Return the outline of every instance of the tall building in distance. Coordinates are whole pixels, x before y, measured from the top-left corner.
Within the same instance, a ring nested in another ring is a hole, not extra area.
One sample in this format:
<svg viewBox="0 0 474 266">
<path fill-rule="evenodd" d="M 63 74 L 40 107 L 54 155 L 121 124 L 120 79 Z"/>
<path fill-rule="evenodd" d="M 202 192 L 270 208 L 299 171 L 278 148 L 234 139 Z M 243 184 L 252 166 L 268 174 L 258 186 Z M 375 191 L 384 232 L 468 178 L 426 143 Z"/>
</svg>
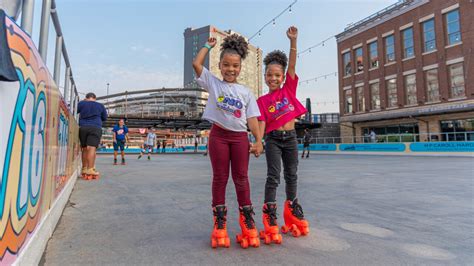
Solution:
<svg viewBox="0 0 474 266">
<path fill-rule="evenodd" d="M 211 73 L 222 79 L 218 64 L 220 60 L 220 46 L 225 37 L 226 37 L 237 32 L 232 31 L 222 31 L 211 25 L 196 29 L 187 28 L 184 33 L 184 70 L 183 87 L 198 87 L 195 81 L 195 74 L 192 65 L 193 60 L 210 36 L 217 38 L 217 44 L 208 54 L 205 61 L 205 67 L 209 69 Z M 245 60 L 242 61 L 242 68 L 238 78 L 238 82 L 250 88 L 257 99 L 262 93 L 262 81 L 263 77 L 262 72 L 262 50 L 250 44 L 249 45 L 249 53 Z"/>
<path fill-rule="evenodd" d="M 440 1 L 418 0 L 401 0 L 381 11 L 349 26 L 336 36 L 338 45 L 338 60 L 341 136 L 365 136 L 373 130 L 380 137 L 378 141 L 413 141 L 413 137 L 418 141 L 453 141 L 474 140 L 474 67 L 473 63 L 474 31 L 473 25 L 474 3 L 470 0 L 452 0 Z M 365 138 L 352 138 L 359 143 Z"/>
</svg>

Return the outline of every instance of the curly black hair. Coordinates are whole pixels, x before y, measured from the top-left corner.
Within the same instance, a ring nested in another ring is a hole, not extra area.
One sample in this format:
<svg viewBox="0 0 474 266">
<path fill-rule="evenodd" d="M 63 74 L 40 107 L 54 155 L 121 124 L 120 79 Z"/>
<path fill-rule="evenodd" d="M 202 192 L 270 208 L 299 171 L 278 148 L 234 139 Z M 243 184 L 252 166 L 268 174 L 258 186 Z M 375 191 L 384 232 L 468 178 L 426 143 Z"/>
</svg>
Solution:
<svg viewBox="0 0 474 266">
<path fill-rule="evenodd" d="M 221 45 L 221 52 L 220 59 L 222 59 L 224 55 L 224 54 L 228 53 L 240 55 L 241 59 L 245 59 L 248 53 L 248 44 L 244 37 L 240 36 L 236 34 L 232 34 L 232 35 L 226 37 Z"/>
<path fill-rule="evenodd" d="M 263 61 L 266 68 L 271 64 L 277 64 L 282 66 L 283 70 L 285 70 L 287 66 L 288 60 L 287 55 L 282 51 L 278 50 L 274 50 L 266 55 Z"/>
</svg>

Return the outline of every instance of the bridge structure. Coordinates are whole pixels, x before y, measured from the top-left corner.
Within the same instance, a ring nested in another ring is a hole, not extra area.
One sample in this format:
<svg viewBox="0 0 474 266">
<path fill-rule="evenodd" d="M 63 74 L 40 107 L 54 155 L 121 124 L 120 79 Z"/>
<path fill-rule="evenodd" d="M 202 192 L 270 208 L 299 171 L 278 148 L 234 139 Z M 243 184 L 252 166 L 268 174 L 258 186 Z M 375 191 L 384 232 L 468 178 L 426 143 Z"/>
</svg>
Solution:
<svg viewBox="0 0 474 266">
<path fill-rule="evenodd" d="M 109 119 L 105 122 L 104 127 L 111 127 L 117 123 L 119 119 L 125 119 L 128 127 L 133 128 L 140 128 L 153 127 L 159 129 L 190 130 L 205 130 L 210 129 L 211 125 L 208 121 L 201 119 L 205 107 L 207 102 L 207 92 L 201 88 L 159 88 L 142 90 L 126 91 L 119 93 L 97 97 L 97 101 L 103 103 L 109 114 Z M 296 126 L 297 131 L 306 128 L 312 129 L 320 127 L 321 123 L 314 123 L 309 120 L 302 119 L 297 121 Z M 305 117 L 312 117 L 310 115 Z"/>
</svg>

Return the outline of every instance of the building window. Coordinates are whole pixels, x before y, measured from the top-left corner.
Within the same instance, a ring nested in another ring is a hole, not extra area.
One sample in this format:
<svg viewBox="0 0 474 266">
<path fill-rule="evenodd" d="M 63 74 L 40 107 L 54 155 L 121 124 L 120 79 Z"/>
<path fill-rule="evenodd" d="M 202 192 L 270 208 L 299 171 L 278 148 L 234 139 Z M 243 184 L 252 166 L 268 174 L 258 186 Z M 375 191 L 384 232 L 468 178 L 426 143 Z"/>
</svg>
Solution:
<svg viewBox="0 0 474 266">
<path fill-rule="evenodd" d="M 351 59 L 350 52 L 347 52 L 343 54 L 344 72 L 344 76 L 352 75 L 351 74 Z"/>
<path fill-rule="evenodd" d="M 355 49 L 355 53 L 356 69 L 355 73 L 362 72 L 364 68 L 363 65 L 363 56 L 362 47 Z"/>
<path fill-rule="evenodd" d="M 373 131 L 376 133 L 377 142 L 410 142 L 419 141 L 419 131 L 418 124 L 393 124 L 391 125 L 374 127 L 366 128 L 362 128 L 365 137 L 363 142 L 370 142 L 370 132 Z"/>
<path fill-rule="evenodd" d="M 474 118 L 470 118 L 466 119 L 441 121 L 440 120 L 442 136 L 441 135 L 442 141 L 474 141 Z"/>
<path fill-rule="evenodd" d="M 436 49 L 436 35 L 435 30 L 434 19 L 430 19 L 422 24 L 423 26 L 424 49 L 424 52 L 428 52 L 432 51 Z"/>
<path fill-rule="evenodd" d="M 375 41 L 369 44 L 369 52 L 370 64 L 370 68 L 374 68 L 378 67 L 379 62 L 378 59 L 378 48 L 377 41 Z"/>
<path fill-rule="evenodd" d="M 414 56 L 414 52 L 413 35 L 413 29 L 411 28 L 409 28 L 402 31 L 403 45 L 403 57 L 406 58 L 410 58 Z"/>
<path fill-rule="evenodd" d="M 427 95 L 427 100 L 428 102 L 432 102 L 439 101 L 439 92 L 438 75 L 438 71 L 437 69 L 433 69 L 425 72 L 426 89 Z"/>
<path fill-rule="evenodd" d="M 394 42 L 394 37 L 395 36 L 391 35 L 385 38 L 385 62 L 388 63 L 395 61 L 395 57 Z"/>
<path fill-rule="evenodd" d="M 380 98 L 379 83 L 374 83 L 370 85 L 371 103 L 371 108 L 372 110 L 376 110 L 380 109 Z"/>
<path fill-rule="evenodd" d="M 364 87 L 362 86 L 358 86 L 360 87 L 356 87 L 357 99 L 357 111 L 359 112 L 363 112 L 364 110 L 365 103 L 364 92 Z"/>
<path fill-rule="evenodd" d="M 463 65 L 462 63 L 457 63 L 459 64 L 454 64 L 449 66 L 450 83 L 450 87 L 451 97 L 454 98 L 460 98 L 465 96 L 465 86 L 464 82 Z"/>
<path fill-rule="evenodd" d="M 352 102 L 352 90 L 350 89 L 348 89 L 344 91 L 345 105 L 345 113 L 352 113 L 353 109 Z"/>
<path fill-rule="evenodd" d="M 447 39 L 448 45 L 456 44 L 461 42 L 460 22 L 459 19 L 459 10 L 453 10 L 445 15 L 446 17 L 446 25 Z"/>
<path fill-rule="evenodd" d="M 409 75 L 405 76 L 405 86 L 406 104 L 409 105 L 413 105 L 417 104 L 417 97 L 416 92 L 417 94 L 416 87 L 416 74 L 411 74 L 413 75 Z"/>
<path fill-rule="evenodd" d="M 396 79 L 390 79 L 386 81 L 386 86 L 388 102 L 388 107 L 396 107 L 398 102 L 397 91 Z"/>
</svg>

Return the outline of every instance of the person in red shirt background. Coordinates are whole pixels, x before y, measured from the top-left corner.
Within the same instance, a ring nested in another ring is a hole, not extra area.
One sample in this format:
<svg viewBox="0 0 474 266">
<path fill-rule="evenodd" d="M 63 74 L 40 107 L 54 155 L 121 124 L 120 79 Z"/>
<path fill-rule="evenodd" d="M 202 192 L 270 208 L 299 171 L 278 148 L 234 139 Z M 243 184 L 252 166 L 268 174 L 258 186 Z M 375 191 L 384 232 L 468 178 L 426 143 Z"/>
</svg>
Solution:
<svg viewBox="0 0 474 266">
<path fill-rule="evenodd" d="M 297 182 L 298 146 L 295 128 L 295 119 L 308 112 L 295 96 L 298 82 L 298 77 L 295 72 L 296 60 L 296 44 L 298 32 L 297 28 L 293 26 L 286 31 L 287 36 L 290 40 L 290 49 L 289 60 L 284 52 L 277 50 L 271 52 L 264 58 L 265 70 L 265 81 L 269 89 L 269 93 L 260 97 L 257 101 L 261 114 L 259 118 L 259 124 L 261 137 L 265 134 L 265 150 L 267 165 L 267 178 L 265 186 L 265 195 L 262 218 L 265 230 L 259 234 L 267 244 L 271 242 L 282 243 L 277 222 L 276 191 L 280 182 L 281 162 L 283 162 L 285 184 L 286 182 L 286 200 L 284 206 L 284 216 L 285 224 L 282 228 L 282 233 L 292 232 L 293 236 L 305 235 L 309 233 L 309 225 L 303 214 L 302 208 L 297 199 Z M 285 76 L 285 69 L 289 62 L 288 68 Z"/>
</svg>

